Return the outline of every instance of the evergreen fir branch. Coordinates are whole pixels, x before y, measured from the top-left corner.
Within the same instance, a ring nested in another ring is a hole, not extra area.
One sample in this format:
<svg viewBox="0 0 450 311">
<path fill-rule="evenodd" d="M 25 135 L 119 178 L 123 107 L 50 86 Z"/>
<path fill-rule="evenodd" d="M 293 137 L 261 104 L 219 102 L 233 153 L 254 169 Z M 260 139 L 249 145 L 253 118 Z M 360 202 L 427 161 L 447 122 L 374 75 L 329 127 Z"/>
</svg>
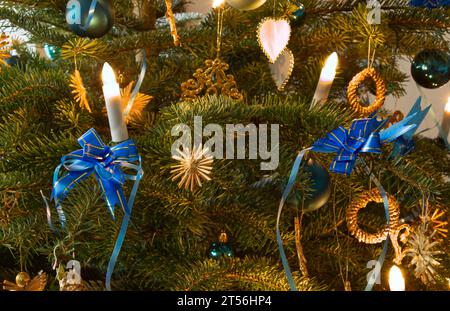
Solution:
<svg viewBox="0 0 450 311">
<path fill-rule="evenodd" d="M 35 105 L 39 107 L 45 107 L 52 103 L 53 100 L 62 98 L 68 96 L 67 77 L 63 72 L 56 70 L 43 70 L 28 68 L 24 71 L 16 67 L 11 67 L 3 70 L 0 75 L 0 83 L 2 86 L 0 89 L 0 110 L 4 112 L 9 111 L 18 107 L 28 105 Z"/>
<path fill-rule="evenodd" d="M 182 290 L 186 291 L 212 289 L 219 290 L 235 289 L 268 290 L 288 290 L 287 282 L 284 273 L 274 268 L 270 261 L 264 258 L 252 258 L 248 257 L 241 260 L 240 259 L 224 260 L 220 261 L 210 260 L 196 263 L 185 268 L 178 275 L 184 277 L 180 277 L 177 285 L 173 290 Z M 296 275 L 297 286 L 300 291 L 317 290 L 322 290 L 326 287 L 317 284 L 313 281 L 300 278 Z"/>
</svg>

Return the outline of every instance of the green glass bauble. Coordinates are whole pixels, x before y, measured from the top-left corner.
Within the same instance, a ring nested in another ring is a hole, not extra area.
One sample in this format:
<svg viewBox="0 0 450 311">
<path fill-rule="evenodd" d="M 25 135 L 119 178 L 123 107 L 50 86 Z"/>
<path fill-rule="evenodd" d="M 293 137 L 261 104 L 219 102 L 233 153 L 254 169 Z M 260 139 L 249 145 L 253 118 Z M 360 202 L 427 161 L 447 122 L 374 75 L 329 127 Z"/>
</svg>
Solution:
<svg viewBox="0 0 450 311">
<path fill-rule="evenodd" d="M 92 19 L 86 29 L 90 7 L 93 0 L 71 0 L 67 3 L 66 12 L 66 20 L 72 32 L 82 37 L 97 38 L 104 36 L 112 28 L 113 22 L 113 17 L 111 3 L 107 0 L 97 0 L 97 4 Z"/>
<path fill-rule="evenodd" d="M 424 88 L 433 89 L 441 87 L 450 80 L 450 55 L 443 51 L 435 49 L 426 49 L 417 54 L 412 63 L 411 68 L 412 76 L 417 83 Z"/>
<path fill-rule="evenodd" d="M 265 0 L 226 0 L 227 3 L 234 8 L 242 10 L 252 10 L 256 9 L 261 6 L 267 1 Z"/>
</svg>

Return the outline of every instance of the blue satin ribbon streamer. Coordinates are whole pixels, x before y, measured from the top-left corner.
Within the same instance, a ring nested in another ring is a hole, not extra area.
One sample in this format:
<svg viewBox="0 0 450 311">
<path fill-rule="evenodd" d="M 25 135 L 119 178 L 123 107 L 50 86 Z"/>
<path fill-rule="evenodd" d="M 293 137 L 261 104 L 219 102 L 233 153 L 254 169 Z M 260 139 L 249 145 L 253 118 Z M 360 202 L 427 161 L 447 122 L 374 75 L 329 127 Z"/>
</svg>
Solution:
<svg viewBox="0 0 450 311">
<path fill-rule="evenodd" d="M 96 7 L 98 0 L 92 0 L 89 10 L 87 20 L 85 25 L 80 27 L 82 30 L 86 31 L 89 27 L 93 19 Z M 78 13 L 81 14 L 81 12 Z"/>
<path fill-rule="evenodd" d="M 389 207 L 389 203 L 387 195 L 385 190 L 378 179 L 376 177 L 371 171 L 363 159 L 359 159 L 365 172 L 369 175 L 371 179 L 377 187 L 383 200 L 384 208 L 388 227 L 390 224 Z M 365 291 L 371 291 L 373 287 L 381 272 L 381 268 L 384 262 L 389 244 L 389 233 L 384 244 L 383 249 L 377 261 L 376 267 L 380 267 L 374 271 L 376 271 L 368 281 Z"/>
<path fill-rule="evenodd" d="M 142 162 L 134 142 L 130 139 L 111 147 L 105 145 L 95 130 L 96 129 L 90 129 L 77 140 L 82 148 L 71 153 L 61 158 L 61 164 L 55 169 L 53 179 L 53 186 L 51 200 L 55 201 L 57 212 L 62 227 L 64 228 L 66 220 L 61 204 L 70 191 L 79 183 L 86 179 L 93 173 L 101 187 L 103 197 L 113 218 L 115 206 L 118 205 L 124 212 L 121 228 L 114 247 L 108 266 L 106 281 L 106 287 L 109 292 L 111 290 L 110 283 L 115 264 L 125 237 L 139 183 L 143 175 Z M 123 185 L 126 180 L 133 180 L 134 184 L 127 203 L 122 188 Z M 46 201 L 47 213 L 47 219 L 52 230 L 55 231 L 51 218 L 50 209 Z M 136 172 L 136 175 L 125 174 L 122 168 L 127 168 Z M 60 176 L 60 172 L 63 167 L 68 171 Z"/>
<path fill-rule="evenodd" d="M 334 152 L 338 154 L 331 164 L 330 171 L 333 172 L 350 175 L 358 159 L 358 154 L 362 152 L 380 154 L 383 145 L 392 141 L 416 128 L 416 124 L 409 124 L 410 120 L 416 117 L 415 113 L 402 120 L 387 129 L 381 130 L 389 120 L 378 121 L 375 116 L 367 118 L 354 120 L 349 130 L 346 129 L 342 126 L 334 130 L 325 137 L 315 142 L 312 147 L 302 150 L 297 156 L 290 174 L 289 180 L 283 194 L 280 202 L 277 216 L 276 229 L 277 242 L 285 274 L 292 291 L 296 291 L 296 288 L 283 246 L 279 227 L 282 210 L 285 203 L 295 183 L 296 179 L 303 157 L 309 150 L 318 152 L 329 153 Z M 389 215 L 389 205 L 387 196 L 385 191 L 378 179 L 371 173 L 363 159 L 360 159 L 367 173 L 377 186 L 383 199 L 388 226 L 390 222 Z M 378 262 L 382 265 L 386 254 L 389 241 L 387 239 Z M 366 290 L 371 290 L 375 281 L 372 278 L 366 288 Z"/>
<path fill-rule="evenodd" d="M 336 153 L 337 155 L 331 164 L 330 169 L 331 172 L 350 175 L 356 163 L 359 153 L 371 153 L 380 154 L 382 145 L 392 141 L 414 129 L 416 125 L 407 123 L 416 116 L 415 113 L 385 130 L 380 130 L 384 127 L 388 120 L 379 121 L 374 117 L 354 120 L 349 130 L 341 126 L 330 133 L 324 138 L 320 139 L 313 144 L 312 151 L 327 153 Z"/>
<path fill-rule="evenodd" d="M 126 117 L 128 116 L 133 106 L 142 84 L 146 74 L 147 66 L 146 54 L 145 49 L 141 49 L 139 53 L 141 54 L 141 68 L 139 76 L 135 86 L 132 92 L 128 103 L 123 113 L 125 118 Z"/>
<path fill-rule="evenodd" d="M 308 151 L 312 148 L 308 148 L 301 151 L 298 155 L 295 161 L 292 169 L 290 175 L 288 183 L 283 193 L 279 206 L 278 213 L 277 212 L 276 232 L 277 242 L 283 266 L 291 291 L 297 291 L 297 289 L 294 281 L 292 275 L 285 252 L 283 247 L 283 243 L 281 238 L 280 227 L 279 225 L 283 207 L 295 183 L 296 179 L 300 166 L 302 160 L 307 151 Z"/>
<path fill-rule="evenodd" d="M 418 98 L 408 114 L 407 117 L 412 116 L 408 123 L 410 125 L 415 125 L 416 127 L 412 130 L 397 138 L 394 143 L 393 149 L 390 155 L 390 158 L 395 158 L 399 156 L 404 156 L 408 154 L 415 149 L 415 145 L 413 137 L 423 121 L 431 109 L 431 104 L 424 109 L 421 108 L 422 96 L 418 97 Z"/>
</svg>

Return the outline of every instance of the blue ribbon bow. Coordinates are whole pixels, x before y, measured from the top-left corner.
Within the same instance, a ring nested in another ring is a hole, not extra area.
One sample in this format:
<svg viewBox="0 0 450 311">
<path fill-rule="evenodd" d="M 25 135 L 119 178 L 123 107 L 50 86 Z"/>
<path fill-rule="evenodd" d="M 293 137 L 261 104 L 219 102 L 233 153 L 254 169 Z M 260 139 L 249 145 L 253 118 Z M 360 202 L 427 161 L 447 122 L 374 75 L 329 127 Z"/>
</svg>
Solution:
<svg viewBox="0 0 450 311">
<path fill-rule="evenodd" d="M 314 143 L 311 150 L 326 153 L 336 153 L 337 155 L 331 164 L 330 169 L 331 172 L 350 175 L 356 163 L 359 153 L 373 153 L 378 154 L 382 153 L 381 148 L 383 144 L 390 142 L 414 129 L 417 125 L 408 123 L 417 115 L 413 114 L 387 129 L 381 130 L 389 120 L 378 121 L 375 117 L 354 120 L 349 130 L 341 126 L 334 130 L 325 137 L 318 140 Z"/>
<path fill-rule="evenodd" d="M 378 154 L 382 153 L 381 147 L 385 144 L 391 142 L 415 129 L 417 124 L 411 124 L 417 113 L 412 113 L 403 120 L 386 129 L 381 130 L 389 120 L 378 121 L 375 116 L 367 118 L 354 120 L 349 130 L 341 126 L 330 133 L 324 138 L 320 139 L 314 143 L 312 147 L 304 149 L 298 154 L 291 171 L 288 182 L 281 198 L 277 214 L 276 229 L 277 242 L 281 259 L 287 280 L 292 291 L 297 291 L 296 286 L 289 265 L 283 245 L 280 228 L 281 216 L 284 205 L 293 188 L 304 156 L 310 150 L 318 152 L 331 153 L 338 153 L 331 165 L 330 170 L 333 172 L 350 175 L 358 158 L 359 153 L 374 153 Z M 368 168 L 363 159 L 359 159 L 363 166 L 366 172 L 375 183 L 380 191 L 383 201 L 388 225 L 390 223 L 388 198 L 385 191 L 381 184 L 372 172 Z M 387 239 L 383 248 L 383 251 L 378 260 L 381 267 L 387 251 L 388 239 Z M 371 290 L 374 284 L 373 277 L 367 284 L 366 290 Z"/>
<path fill-rule="evenodd" d="M 122 188 L 125 181 L 127 179 L 121 168 L 122 164 L 127 162 L 129 163 L 139 161 L 138 153 L 135 144 L 131 139 L 123 142 L 111 148 L 105 145 L 99 137 L 95 129 L 91 129 L 78 139 L 78 142 L 82 148 L 71 153 L 61 158 L 61 164 L 54 170 L 52 197 L 55 201 L 56 206 L 60 206 L 62 202 L 71 190 L 79 183 L 87 179 L 93 172 L 101 187 L 102 193 L 112 217 L 114 218 L 114 209 L 116 205 L 120 206 L 126 213 L 130 213 Z M 60 171 L 63 166 L 69 172 L 59 178 Z M 59 213 L 62 225 L 64 226 L 65 222 L 64 214 Z"/>
<path fill-rule="evenodd" d="M 64 227 L 66 220 L 64 213 L 61 206 L 62 202 L 73 188 L 92 174 L 94 174 L 101 188 L 103 197 L 114 220 L 114 210 L 116 205 L 120 207 L 124 212 L 124 217 L 122 221 L 122 225 L 108 267 L 106 282 L 107 289 L 110 290 L 110 281 L 112 273 L 126 233 L 139 183 L 143 175 L 141 161 L 135 143 L 130 139 L 112 147 L 106 146 L 100 138 L 95 129 L 91 129 L 78 139 L 78 142 L 82 148 L 66 155 L 61 158 L 61 164 L 55 169 L 53 179 L 53 186 L 51 199 L 55 201 L 58 214 L 62 227 Z M 128 202 L 125 198 L 122 187 L 126 180 L 135 180 Z M 128 168 L 136 171 L 136 175 L 130 175 L 123 172 L 122 168 Z M 50 213 L 47 205 L 47 213 L 50 227 L 53 228 L 49 217 Z M 59 177 L 62 168 L 65 168 L 68 172 Z"/>
<path fill-rule="evenodd" d="M 418 97 L 418 98 L 408 114 L 407 117 L 412 116 L 408 122 L 409 125 L 414 125 L 416 126 L 413 130 L 409 131 L 396 139 L 395 140 L 392 152 L 391 151 L 390 157 L 393 158 L 400 156 L 405 156 L 415 149 L 415 144 L 413 138 L 414 135 L 429 112 L 431 108 L 431 104 L 422 110 L 421 105 L 422 97 Z"/>
</svg>

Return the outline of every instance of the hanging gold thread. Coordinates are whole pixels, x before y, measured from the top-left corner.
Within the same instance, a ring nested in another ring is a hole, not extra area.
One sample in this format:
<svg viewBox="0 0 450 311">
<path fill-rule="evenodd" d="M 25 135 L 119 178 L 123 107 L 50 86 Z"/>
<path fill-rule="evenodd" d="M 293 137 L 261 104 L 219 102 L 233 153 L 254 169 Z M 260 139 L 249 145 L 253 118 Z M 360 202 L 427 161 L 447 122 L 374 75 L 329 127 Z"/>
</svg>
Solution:
<svg viewBox="0 0 450 311">
<path fill-rule="evenodd" d="M 301 225 L 302 217 L 295 217 L 294 219 L 295 235 L 295 240 L 298 259 L 299 263 L 299 267 L 301 272 L 304 277 L 309 278 L 309 275 L 307 267 L 307 262 L 303 249 L 301 242 Z"/>
</svg>

